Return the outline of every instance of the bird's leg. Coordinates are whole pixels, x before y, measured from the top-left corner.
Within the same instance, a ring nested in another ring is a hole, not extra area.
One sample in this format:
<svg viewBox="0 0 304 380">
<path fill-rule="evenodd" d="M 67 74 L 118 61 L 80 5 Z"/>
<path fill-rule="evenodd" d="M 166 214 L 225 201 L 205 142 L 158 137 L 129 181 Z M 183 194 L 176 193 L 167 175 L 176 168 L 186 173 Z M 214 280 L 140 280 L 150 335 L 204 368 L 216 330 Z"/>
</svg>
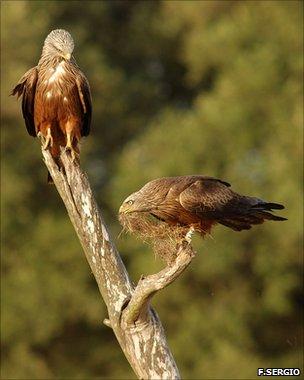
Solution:
<svg viewBox="0 0 304 380">
<path fill-rule="evenodd" d="M 68 131 L 66 135 L 67 136 L 67 140 L 65 148 L 66 151 L 70 151 L 71 155 L 73 161 L 78 160 L 79 156 L 79 153 L 75 150 L 73 146 L 72 141 L 73 140 L 71 132 Z"/>
<path fill-rule="evenodd" d="M 52 147 L 53 143 L 53 139 L 51 133 L 51 128 L 49 128 L 51 127 L 47 128 L 47 134 L 45 138 L 44 144 L 43 145 L 43 149 L 47 150 L 46 149 L 50 146 Z"/>
<path fill-rule="evenodd" d="M 72 145 L 72 143 L 71 132 L 67 132 L 66 136 L 67 138 L 65 149 L 67 151 L 71 151 L 73 150 Z"/>
<path fill-rule="evenodd" d="M 41 141 L 44 145 L 45 142 L 45 138 L 43 134 L 42 134 L 40 130 L 37 134 L 37 136 Z"/>
<path fill-rule="evenodd" d="M 195 230 L 193 226 L 192 225 L 185 236 L 185 240 L 190 244 L 191 244 L 193 233 L 194 235 Z"/>
</svg>

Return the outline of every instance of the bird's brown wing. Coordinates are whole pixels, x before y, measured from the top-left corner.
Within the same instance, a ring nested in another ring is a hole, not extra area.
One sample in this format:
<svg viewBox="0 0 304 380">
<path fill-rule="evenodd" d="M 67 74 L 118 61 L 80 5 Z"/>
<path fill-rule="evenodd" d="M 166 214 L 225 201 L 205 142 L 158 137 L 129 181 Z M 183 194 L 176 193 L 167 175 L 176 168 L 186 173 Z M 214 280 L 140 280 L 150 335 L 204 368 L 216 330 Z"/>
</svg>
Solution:
<svg viewBox="0 0 304 380">
<path fill-rule="evenodd" d="M 211 216 L 220 213 L 226 209 L 228 204 L 232 202 L 234 197 L 238 195 L 228 188 L 229 184 L 219 180 L 211 178 L 203 178 L 195 181 L 182 192 L 179 196 L 179 200 L 181 205 L 188 211 L 192 212 L 196 214 L 202 214 Z"/>
<path fill-rule="evenodd" d="M 32 136 L 36 137 L 36 131 L 34 121 L 34 106 L 36 87 L 38 76 L 38 72 L 36 67 L 33 67 L 24 74 L 12 91 L 11 95 L 17 95 L 18 99 L 22 94 L 22 111 L 28 133 Z"/>
<path fill-rule="evenodd" d="M 212 220 L 238 231 L 246 229 L 250 229 L 253 224 L 260 224 L 267 220 L 283 221 L 285 218 L 271 214 L 273 210 L 283 209 L 285 207 L 279 204 L 267 202 L 257 198 L 239 195 L 228 188 L 226 184 L 218 180 L 212 179 L 200 179 L 194 182 L 181 193 L 179 197 L 180 204 L 188 211 L 197 215 L 203 220 L 206 219 Z"/>
<path fill-rule="evenodd" d="M 89 84 L 86 78 L 83 73 L 79 71 L 76 76 L 76 80 L 78 91 L 79 97 L 81 102 L 84 115 L 83 116 L 83 122 L 81 132 L 81 136 L 85 136 L 89 135 L 90 131 L 91 118 L 92 112 L 92 105 L 90 89 Z"/>
</svg>

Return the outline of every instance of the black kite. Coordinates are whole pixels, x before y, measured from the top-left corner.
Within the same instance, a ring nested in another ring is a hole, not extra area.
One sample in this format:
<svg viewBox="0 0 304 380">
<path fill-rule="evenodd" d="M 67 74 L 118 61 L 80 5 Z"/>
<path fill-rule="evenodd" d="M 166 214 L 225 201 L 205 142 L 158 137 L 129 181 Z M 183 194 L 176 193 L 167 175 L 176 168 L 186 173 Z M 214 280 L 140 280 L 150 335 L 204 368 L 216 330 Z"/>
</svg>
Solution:
<svg viewBox="0 0 304 380">
<path fill-rule="evenodd" d="M 280 210 L 284 208 L 281 204 L 266 202 L 258 198 L 240 195 L 232 190 L 229 183 L 210 177 L 198 175 L 191 176 L 167 177 L 154 180 L 149 182 L 138 191 L 130 195 L 122 204 L 119 211 L 121 221 L 129 214 L 145 213 L 153 216 L 160 221 L 162 221 L 171 226 L 178 226 L 192 228 L 203 235 L 210 232 L 211 228 L 218 223 L 237 231 L 246 230 L 250 229 L 253 225 L 260 224 L 267 220 L 282 221 L 287 219 L 271 214 L 272 210 Z"/>
<path fill-rule="evenodd" d="M 88 81 L 77 65 L 72 53 L 74 48 L 74 43 L 70 34 L 66 30 L 58 29 L 52 31 L 45 39 L 41 57 L 37 66 L 27 71 L 12 91 L 12 95 L 22 96 L 22 111 L 28 133 L 34 137 L 40 133 L 45 137 L 44 149 L 49 148 L 54 159 L 59 163 L 60 147 L 64 147 L 71 152 L 73 159 L 78 158 L 79 154 L 78 143 L 82 136 L 87 136 L 90 131 L 91 116 L 92 110 L 90 90 Z"/>
</svg>

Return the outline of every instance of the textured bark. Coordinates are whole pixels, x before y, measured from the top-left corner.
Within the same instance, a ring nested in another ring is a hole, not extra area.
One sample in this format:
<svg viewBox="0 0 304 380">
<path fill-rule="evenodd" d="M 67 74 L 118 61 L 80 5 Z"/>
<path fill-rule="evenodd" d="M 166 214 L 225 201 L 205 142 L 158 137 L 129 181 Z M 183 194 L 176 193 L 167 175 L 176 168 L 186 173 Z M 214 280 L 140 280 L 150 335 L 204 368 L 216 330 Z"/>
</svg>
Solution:
<svg viewBox="0 0 304 380">
<path fill-rule="evenodd" d="M 92 192 L 87 177 L 76 163 L 73 163 L 69 153 L 62 151 L 61 159 L 64 169 L 59 170 L 48 151 L 42 149 L 44 160 L 67 210 L 68 214 L 77 234 L 108 310 L 109 319 L 105 319 L 104 323 L 112 328 L 125 355 L 139 379 L 180 379 L 179 372 L 167 343 L 161 322 L 155 311 L 149 305 L 152 295 L 176 279 L 190 262 L 193 255 L 191 245 L 185 241 L 181 242 L 176 262 L 171 266 L 164 269 L 159 273 L 142 278 L 135 289 L 132 284 L 125 267 L 112 241 Z"/>
</svg>

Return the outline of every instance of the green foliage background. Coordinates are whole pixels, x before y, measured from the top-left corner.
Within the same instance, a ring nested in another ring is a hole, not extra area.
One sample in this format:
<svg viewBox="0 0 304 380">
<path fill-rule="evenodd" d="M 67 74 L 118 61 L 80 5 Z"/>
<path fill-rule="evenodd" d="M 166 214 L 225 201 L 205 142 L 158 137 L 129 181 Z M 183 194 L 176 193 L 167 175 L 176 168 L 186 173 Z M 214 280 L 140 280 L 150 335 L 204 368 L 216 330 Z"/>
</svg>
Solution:
<svg viewBox="0 0 304 380">
<path fill-rule="evenodd" d="M 194 241 L 197 255 L 192 265 L 176 283 L 161 293 L 154 302 L 163 322 L 170 344 L 184 379 L 222 378 L 256 378 L 256 367 L 301 367 L 302 282 L 301 229 L 302 224 L 301 197 L 302 139 L 302 27 L 303 3 L 295 1 L 57 1 L 1 1 L 2 61 L 2 303 L 2 379 L 105 378 L 135 378 L 111 331 L 101 323 L 107 312 L 56 190 L 46 184 L 46 171 L 41 159 L 39 143 L 27 135 L 18 102 L 7 94 L 26 70 L 38 62 L 44 37 L 54 28 L 65 28 L 71 32 L 76 42 L 75 57 L 90 81 L 93 98 L 94 114 L 91 134 L 82 144 L 82 165 L 88 173 L 101 207 L 129 271 L 134 280 L 161 267 L 146 245 L 130 236 L 118 237 L 120 230 L 116 214 L 122 200 L 149 180 L 161 176 L 201 173 L 219 177 L 232 183 L 234 190 L 285 204 L 288 221 L 284 223 L 269 223 L 239 234 L 220 226 L 215 229 L 212 239 Z"/>
</svg>

